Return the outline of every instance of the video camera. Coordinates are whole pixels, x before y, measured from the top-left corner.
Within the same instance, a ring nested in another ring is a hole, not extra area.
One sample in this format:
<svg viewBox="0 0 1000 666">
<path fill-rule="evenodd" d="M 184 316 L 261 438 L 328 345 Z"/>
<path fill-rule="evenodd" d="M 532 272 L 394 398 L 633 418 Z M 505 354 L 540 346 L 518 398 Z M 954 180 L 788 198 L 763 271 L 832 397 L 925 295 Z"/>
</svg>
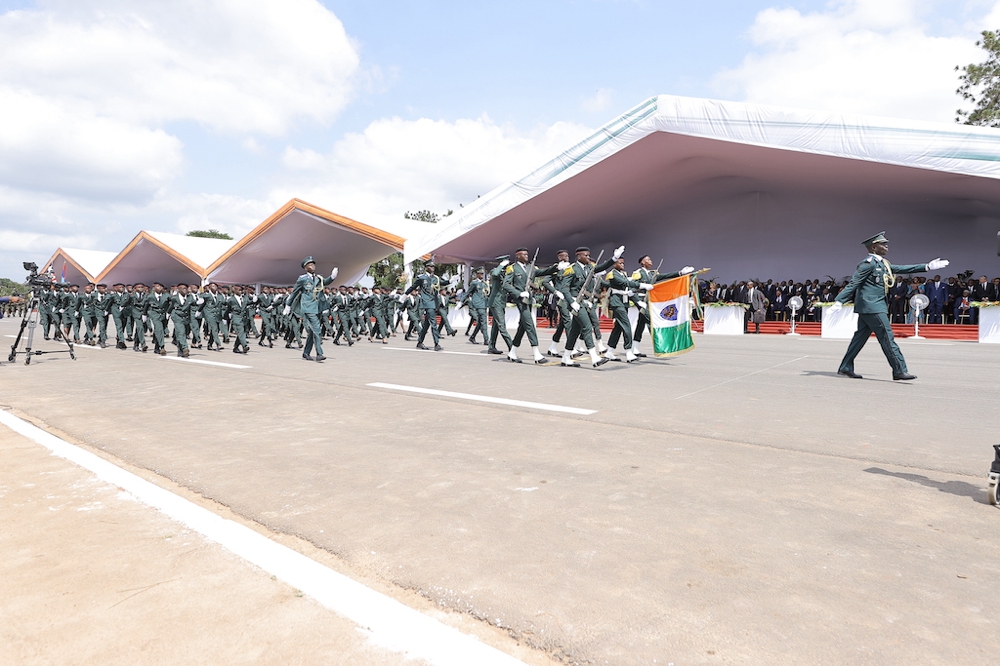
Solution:
<svg viewBox="0 0 1000 666">
<path fill-rule="evenodd" d="M 23 268 L 30 273 L 24 282 L 31 288 L 40 287 L 48 288 L 53 282 L 53 275 L 50 268 L 48 272 L 41 274 L 38 273 L 38 265 L 33 262 L 22 262 Z"/>
</svg>

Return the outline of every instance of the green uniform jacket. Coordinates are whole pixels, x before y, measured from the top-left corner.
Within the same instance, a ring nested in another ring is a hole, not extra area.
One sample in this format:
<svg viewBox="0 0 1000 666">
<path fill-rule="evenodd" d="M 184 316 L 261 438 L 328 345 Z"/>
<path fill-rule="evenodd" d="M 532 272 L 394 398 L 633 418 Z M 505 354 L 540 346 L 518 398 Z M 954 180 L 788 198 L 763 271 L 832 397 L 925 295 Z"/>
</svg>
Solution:
<svg viewBox="0 0 1000 666">
<path fill-rule="evenodd" d="M 504 292 L 502 288 L 504 277 L 504 267 L 498 266 L 490 271 L 490 284 L 487 296 L 487 307 L 492 308 L 496 306 L 504 307 L 505 303 L 505 299 Z"/>
<path fill-rule="evenodd" d="M 326 307 L 321 307 L 323 288 L 333 282 L 333 278 L 323 278 L 317 275 L 306 273 L 298 278 L 292 292 L 289 304 L 293 310 L 297 309 L 302 313 L 309 313 L 318 314 Z"/>
<path fill-rule="evenodd" d="M 859 264 L 851 280 L 837 296 L 835 301 L 845 304 L 853 300 L 855 314 L 866 314 L 888 313 L 888 306 L 886 280 L 892 270 L 892 274 L 909 274 L 926 272 L 927 264 L 905 265 L 887 265 L 887 261 L 876 255 L 872 254 Z"/>
<path fill-rule="evenodd" d="M 438 303 L 437 298 L 441 285 L 440 279 L 437 275 L 433 275 L 424 273 L 416 277 L 412 285 L 404 293 L 409 294 L 415 291 L 419 291 L 419 304 L 421 308 L 432 309 L 436 310 Z"/>
<path fill-rule="evenodd" d="M 475 279 L 470 284 L 462 303 L 467 303 L 473 309 L 485 309 L 487 306 L 487 295 L 486 297 L 487 285 L 483 280 Z"/>
<path fill-rule="evenodd" d="M 566 290 L 563 294 L 570 300 L 576 299 L 584 285 L 587 276 L 590 271 L 590 265 L 583 265 L 578 261 L 574 261 L 563 273 L 564 283 Z M 606 270 L 614 265 L 615 261 L 612 257 L 594 266 L 593 271 L 595 274 Z M 595 283 L 595 279 L 591 279 L 589 292 L 592 298 L 597 289 Z"/>
<path fill-rule="evenodd" d="M 610 289 L 608 302 L 610 307 L 628 307 L 628 302 L 630 294 L 622 292 L 639 289 L 640 282 L 633 279 L 629 279 L 624 272 L 612 269 L 604 276 L 604 282 Z"/>
<path fill-rule="evenodd" d="M 529 291 L 528 278 L 528 273 L 530 269 L 530 265 L 523 265 L 518 262 L 514 262 L 506 267 L 503 284 L 503 288 L 506 293 L 510 295 L 512 301 L 520 301 L 520 294 L 525 291 Z"/>
</svg>

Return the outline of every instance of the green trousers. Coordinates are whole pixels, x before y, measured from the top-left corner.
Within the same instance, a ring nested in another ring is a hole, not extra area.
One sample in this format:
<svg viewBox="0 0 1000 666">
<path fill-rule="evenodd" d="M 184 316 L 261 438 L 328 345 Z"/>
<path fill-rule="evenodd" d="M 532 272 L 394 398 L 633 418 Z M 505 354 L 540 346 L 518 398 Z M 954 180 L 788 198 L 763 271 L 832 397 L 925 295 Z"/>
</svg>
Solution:
<svg viewBox="0 0 1000 666">
<path fill-rule="evenodd" d="M 495 349 L 498 335 L 503 338 L 509 349 L 513 349 L 513 343 L 506 326 L 505 319 L 506 304 L 502 301 L 489 308 L 493 321 L 489 343 L 489 349 Z"/>
<path fill-rule="evenodd" d="M 889 319 L 887 313 L 858 314 L 858 328 L 849 345 L 847 352 L 840 365 L 839 371 L 854 372 L 854 360 L 869 339 L 870 335 L 874 333 L 893 372 L 893 377 L 908 374 L 906 363 L 900 350 L 895 342 Z"/>
</svg>

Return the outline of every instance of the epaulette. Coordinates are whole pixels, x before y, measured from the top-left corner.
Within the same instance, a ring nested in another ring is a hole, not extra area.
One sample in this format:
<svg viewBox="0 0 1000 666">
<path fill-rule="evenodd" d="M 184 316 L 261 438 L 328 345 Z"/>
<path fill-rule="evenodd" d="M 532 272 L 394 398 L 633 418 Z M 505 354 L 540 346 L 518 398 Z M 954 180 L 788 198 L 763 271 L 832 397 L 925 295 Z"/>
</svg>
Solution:
<svg viewBox="0 0 1000 666">
<path fill-rule="evenodd" d="M 634 281 L 638 280 L 642 277 L 640 273 L 637 269 L 637 271 L 633 272 L 630 279 Z"/>
<path fill-rule="evenodd" d="M 514 269 L 513 266 L 514 265 L 508 265 L 506 268 L 505 273 L 508 274 L 512 273 Z"/>
<path fill-rule="evenodd" d="M 865 262 L 872 262 L 874 259 L 875 258 L 871 255 L 870 255 L 866 258 Z M 863 261 L 862 263 L 864 263 Z"/>
<path fill-rule="evenodd" d="M 574 274 L 574 270 L 572 266 L 572 265 L 568 267 L 563 271 L 563 277 L 568 276 Z"/>
</svg>

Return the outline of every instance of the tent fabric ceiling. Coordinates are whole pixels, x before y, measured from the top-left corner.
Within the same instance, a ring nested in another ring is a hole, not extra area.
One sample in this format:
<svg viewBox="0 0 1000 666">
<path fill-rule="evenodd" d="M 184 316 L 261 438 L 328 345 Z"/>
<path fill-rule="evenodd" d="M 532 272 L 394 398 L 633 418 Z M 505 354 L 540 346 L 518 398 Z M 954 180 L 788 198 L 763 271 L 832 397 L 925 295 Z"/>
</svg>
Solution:
<svg viewBox="0 0 1000 666">
<path fill-rule="evenodd" d="M 986 128 L 818 114 L 738 104 L 662 96 L 644 102 L 520 181 L 497 188 L 428 236 L 406 242 L 406 260 L 430 252 L 443 259 L 479 262 L 523 245 L 542 248 L 539 257 L 553 258 L 555 251 L 586 243 L 596 250 L 627 244 L 629 261 L 649 252 L 671 269 L 687 264 L 713 267 L 712 275 L 727 280 L 752 277 L 803 278 L 848 275 L 864 252 L 859 241 L 885 228 L 892 242 L 893 257 L 902 263 L 926 261 L 940 255 L 953 259 L 952 268 L 996 272 L 995 239 L 1000 219 L 1000 132 Z"/>
</svg>

